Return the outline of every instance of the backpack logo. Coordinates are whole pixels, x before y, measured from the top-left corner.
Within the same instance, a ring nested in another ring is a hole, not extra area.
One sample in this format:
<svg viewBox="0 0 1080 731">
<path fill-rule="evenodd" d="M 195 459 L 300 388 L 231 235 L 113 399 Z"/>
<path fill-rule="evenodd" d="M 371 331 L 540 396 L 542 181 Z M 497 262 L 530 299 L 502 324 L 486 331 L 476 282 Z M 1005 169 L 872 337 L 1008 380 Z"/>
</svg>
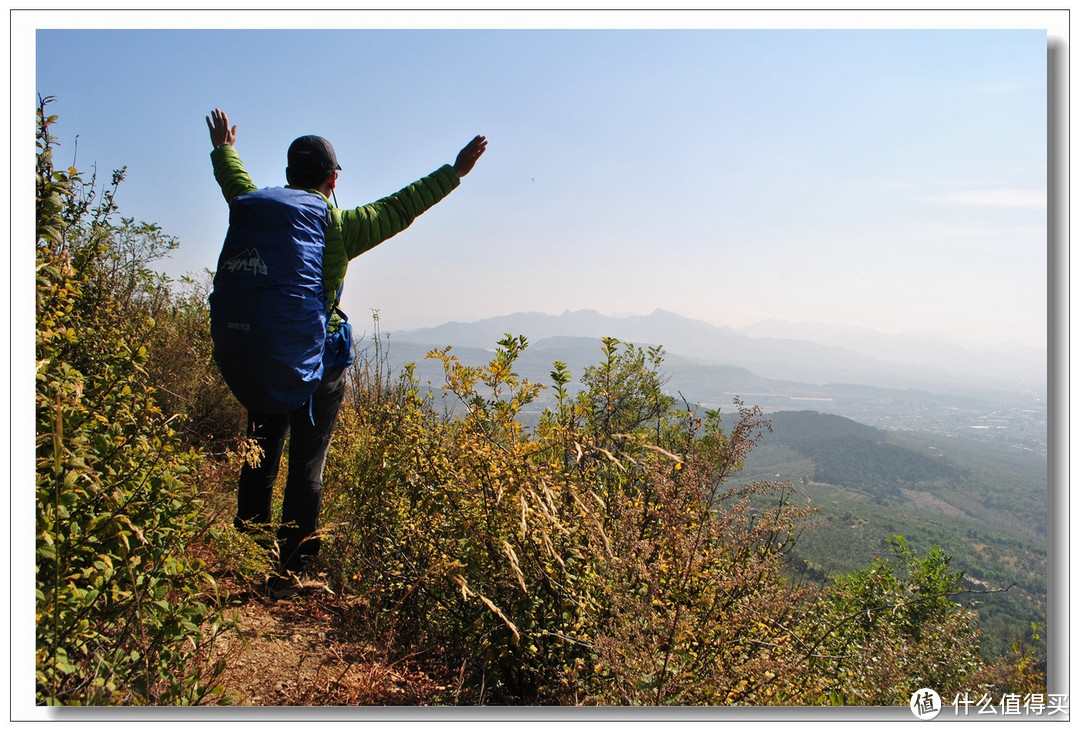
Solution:
<svg viewBox="0 0 1080 731">
<path fill-rule="evenodd" d="M 256 248 L 250 248 L 222 263 L 221 267 L 231 273 L 242 272 L 248 272 L 255 275 L 267 273 L 267 267 Z"/>
</svg>

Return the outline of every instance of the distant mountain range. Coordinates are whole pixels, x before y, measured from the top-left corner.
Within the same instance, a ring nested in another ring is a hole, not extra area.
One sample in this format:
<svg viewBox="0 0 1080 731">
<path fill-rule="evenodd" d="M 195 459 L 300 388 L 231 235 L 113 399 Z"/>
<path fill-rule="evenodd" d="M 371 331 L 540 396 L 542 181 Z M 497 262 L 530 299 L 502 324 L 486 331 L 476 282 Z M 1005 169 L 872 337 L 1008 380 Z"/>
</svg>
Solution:
<svg viewBox="0 0 1080 731">
<path fill-rule="evenodd" d="M 452 347 L 461 358 L 474 348 L 472 360 L 485 358 L 505 334 L 526 335 L 531 345 L 520 365 L 538 358 L 545 377 L 554 359 L 566 362 L 576 376 L 582 367 L 600 360 L 599 337 L 612 337 L 641 346 L 663 345 L 670 370 L 715 382 L 719 367 L 734 384 L 751 389 L 772 387 L 786 381 L 785 390 L 798 383 L 811 397 L 815 387 L 840 384 L 888 389 L 911 389 L 997 399 L 1003 397 L 1046 397 L 1046 349 L 1027 347 L 973 348 L 935 338 L 884 334 L 866 329 L 810 323 L 767 321 L 739 330 L 717 326 L 661 310 L 645 316 L 610 317 L 586 309 L 559 314 L 521 313 L 490 318 L 471 323 L 450 322 L 439 326 L 391 333 L 394 350 L 407 346 Z"/>
</svg>

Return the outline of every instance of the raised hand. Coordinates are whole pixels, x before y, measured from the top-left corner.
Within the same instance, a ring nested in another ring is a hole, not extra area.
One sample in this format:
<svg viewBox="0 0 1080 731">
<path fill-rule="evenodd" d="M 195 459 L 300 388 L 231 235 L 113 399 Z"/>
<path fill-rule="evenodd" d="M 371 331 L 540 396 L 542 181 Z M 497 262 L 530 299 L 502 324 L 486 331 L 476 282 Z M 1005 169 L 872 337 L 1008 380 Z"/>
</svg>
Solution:
<svg viewBox="0 0 1080 731">
<path fill-rule="evenodd" d="M 459 177 L 463 177 L 470 172 L 478 159 L 484 154 L 487 144 L 486 137 L 477 135 L 460 151 L 453 166 L 459 175 Z"/>
<path fill-rule="evenodd" d="M 215 148 L 224 144 L 235 145 L 237 134 L 237 126 L 235 125 L 230 129 L 227 114 L 223 111 L 219 109 L 215 109 L 206 119 L 207 125 L 209 129 L 212 143 Z"/>
</svg>

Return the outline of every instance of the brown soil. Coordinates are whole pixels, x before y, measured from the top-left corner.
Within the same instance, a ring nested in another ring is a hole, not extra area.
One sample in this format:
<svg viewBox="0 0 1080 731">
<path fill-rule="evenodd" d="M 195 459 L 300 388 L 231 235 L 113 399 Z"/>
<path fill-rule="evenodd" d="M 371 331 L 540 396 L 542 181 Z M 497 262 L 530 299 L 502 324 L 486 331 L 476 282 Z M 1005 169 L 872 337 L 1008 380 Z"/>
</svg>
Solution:
<svg viewBox="0 0 1080 731">
<path fill-rule="evenodd" d="M 357 625 L 363 615 L 362 603 L 354 597 L 319 594 L 275 600 L 228 577 L 220 577 L 219 586 L 226 594 L 232 607 L 227 614 L 236 623 L 214 641 L 211 661 L 224 660 L 224 669 L 217 682 L 232 705 L 251 706 L 307 706 L 424 705 L 453 702 L 453 688 L 436 681 L 415 659 L 388 661 L 388 653 L 365 642 Z"/>
</svg>

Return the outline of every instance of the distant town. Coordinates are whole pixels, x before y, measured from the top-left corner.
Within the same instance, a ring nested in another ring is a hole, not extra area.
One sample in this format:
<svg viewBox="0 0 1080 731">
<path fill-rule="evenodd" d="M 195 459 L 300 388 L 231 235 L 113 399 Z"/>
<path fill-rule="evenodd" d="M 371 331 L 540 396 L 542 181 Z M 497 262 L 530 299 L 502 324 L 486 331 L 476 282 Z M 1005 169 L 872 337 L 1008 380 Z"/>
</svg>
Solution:
<svg viewBox="0 0 1080 731">
<path fill-rule="evenodd" d="M 739 397 L 746 405 L 759 405 L 765 412 L 806 410 L 837 414 L 867 425 L 891 431 L 922 432 L 1015 448 L 1047 457 L 1048 444 L 1048 415 L 1045 401 L 1037 401 L 1032 405 L 1017 404 L 992 406 L 980 401 L 957 398 L 958 404 L 949 405 L 950 396 L 881 390 L 876 396 L 862 388 L 857 397 L 795 396 L 776 393 L 724 393 L 731 398 Z M 709 408 L 729 406 L 730 400 L 724 404 L 702 404 Z"/>
</svg>

